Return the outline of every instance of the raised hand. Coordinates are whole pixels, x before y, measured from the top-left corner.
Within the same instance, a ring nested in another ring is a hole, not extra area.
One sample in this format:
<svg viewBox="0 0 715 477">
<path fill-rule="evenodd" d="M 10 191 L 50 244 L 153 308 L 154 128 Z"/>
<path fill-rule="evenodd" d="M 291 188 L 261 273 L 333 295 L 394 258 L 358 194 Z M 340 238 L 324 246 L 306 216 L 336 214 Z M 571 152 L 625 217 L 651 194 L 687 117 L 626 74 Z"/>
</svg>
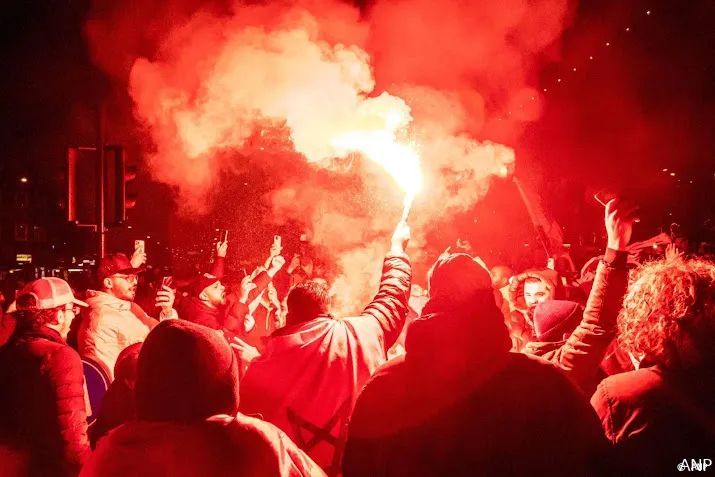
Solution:
<svg viewBox="0 0 715 477">
<path fill-rule="evenodd" d="M 165 285 L 162 285 L 161 289 L 158 290 L 156 298 L 156 306 L 161 307 L 163 315 L 169 315 L 172 311 L 175 300 L 175 294 L 173 290 L 169 287 Z"/>
<path fill-rule="evenodd" d="M 606 204 L 605 218 L 605 222 L 608 238 L 608 248 L 621 251 L 626 251 L 632 235 L 633 223 L 638 221 L 637 213 L 639 207 L 617 199 L 613 199 Z"/>
<path fill-rule="evenodd" d="M 255 359 L 261 356 L 256 348 L 243 341 L 237 337 L 233 337 L 230 342 L 230 346 L 236 351 L 239 358 L 243 361 L 249 363 Z"/>
<path fill-rule="evenodd" d="M 407 246 L 411 237 L 411 233 L 409 225 L 404 221 L 398 223 L 391 240 L 392 251 L 405 252 Z"/>
<path fill-rule="evenodd" d="M 224 258 L 226 257 L 227 253 L 228 245 L 228 241 L 226 241 L 220 242 L 220 241 L 216 243 L 216 251 L 217 257 Z"/>
<path fill-rule="evenodd" d="M 251 291 L 255 289 L 258 286 L 250 280 L 252 280 L 250 275 L 246 275 L 241 282 L 239 301 L 244 304 L 246 304 L 249 297 Z"/>
<path fill-rule="evenodd" d="M 147 262 L 147 255 L 143 248 L 136 248 L 130 259 L 130 263 L 133 268 L 139 268 Z"/>
<path fill-rule="evenodd" d="M 666 261 L 672 261 L 680 259 L 684 256 L 683 252 L 678 249 L 675 244 L 671 244 L 667 245 L 665 252 L 665 257 Z"/>
</svg>

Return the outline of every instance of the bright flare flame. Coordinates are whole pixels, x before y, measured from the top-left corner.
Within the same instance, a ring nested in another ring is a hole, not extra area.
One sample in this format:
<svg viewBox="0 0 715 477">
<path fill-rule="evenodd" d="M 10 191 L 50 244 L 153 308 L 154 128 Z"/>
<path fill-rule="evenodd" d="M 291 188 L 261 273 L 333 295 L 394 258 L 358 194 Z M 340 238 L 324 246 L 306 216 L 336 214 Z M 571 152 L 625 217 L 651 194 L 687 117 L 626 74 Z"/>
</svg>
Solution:
<svg viewBox="0 0 715 477">
<path fill-rule="evenodd" d="M 332 141 L 332 146 L 340 151 L 360 151 L 370 159 L 385 169 L 395 180 L 406 195 L 404 208 L 408 209 L 415 195 L 421 191 L 423 184 L 423 178 L 420 166 L 420 157 L 412 147 L 397 143 L 395 133 L 383 131 L 355 131 L 343 134 Z"/>
</svg>

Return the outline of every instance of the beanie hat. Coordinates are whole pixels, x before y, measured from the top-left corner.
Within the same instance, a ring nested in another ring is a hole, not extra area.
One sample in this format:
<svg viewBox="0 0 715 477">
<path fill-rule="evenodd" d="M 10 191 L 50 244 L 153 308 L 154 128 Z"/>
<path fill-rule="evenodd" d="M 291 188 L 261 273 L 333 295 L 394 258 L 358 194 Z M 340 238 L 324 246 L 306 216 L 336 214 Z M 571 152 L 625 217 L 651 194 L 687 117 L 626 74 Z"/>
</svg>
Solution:
<svg viewBox="0 0 715 477">
<path fill-rule="evenodd" d="M 583 316 L 583 308 L 578 303 L 570 301 L 554 300 L 548 300 L 537 305 L 534 312 L 534 328 L 537 340 L 541 342 L 551 342 L 562 341 L 564 334 L 571 334 L 579 324 Z"/>
<path fill-rule="evenodd" d="M 465 301 L 477 291 L 492 291 L 491 277 L 488 271 L 467 254 L 459 253 L 440 256 L 432 267 L 429 276 L 429 292 L 431 298 L 443 297 L 456 301 Z"/>
<path fill-rule="evenodd" d="M 135 396 L 137 415 L 139 420 L 181 422 L 185 423 L 201 421 L 216 414 L 236 414 L 239 402 L 238 366 L 234 353 L 224 338 L 215 330 L 183 320 L 166 320 L 157 325 L 149 334 L 142 347 L 139 357 Z"/>
</svg>

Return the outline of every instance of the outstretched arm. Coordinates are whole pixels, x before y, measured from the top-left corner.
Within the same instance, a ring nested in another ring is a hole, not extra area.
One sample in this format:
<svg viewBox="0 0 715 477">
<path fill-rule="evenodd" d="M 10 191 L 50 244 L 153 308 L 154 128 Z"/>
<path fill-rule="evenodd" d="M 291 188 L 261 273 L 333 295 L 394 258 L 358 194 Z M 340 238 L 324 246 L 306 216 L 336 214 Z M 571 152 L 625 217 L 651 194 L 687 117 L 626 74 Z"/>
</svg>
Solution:
<svg viewBox="0 0 715 477">
<path fill-rule="evenodd" d="M 377 294 L 373 300 L 360 315 L 360 319 L 368 318 L 376 321 L 383 334 L 385 349 L 389 349 L 397 339 L 404 325 L 408 309 L 408 301 L 411 283 L 411 275 L 412 271 L 409 258 L 404 251 L 410 239 L 410 230 L 408 225 L 401 221 L 393 235 L 391 249 L 386 256 L 384 261 L 380 286 Z"/>
</svg>

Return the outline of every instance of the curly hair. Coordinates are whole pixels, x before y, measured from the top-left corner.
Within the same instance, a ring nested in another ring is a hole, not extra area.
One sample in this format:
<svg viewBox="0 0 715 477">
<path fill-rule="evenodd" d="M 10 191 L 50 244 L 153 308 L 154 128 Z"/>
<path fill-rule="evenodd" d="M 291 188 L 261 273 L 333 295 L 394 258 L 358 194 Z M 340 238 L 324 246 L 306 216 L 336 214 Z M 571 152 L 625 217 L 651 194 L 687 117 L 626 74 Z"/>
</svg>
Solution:
<svg viewBox="0 0 715 477">
<path fill-rule="evenodd" d="M 49 323 L 53 323 L 56 319 L 58 310 L 64 309 L 64 306 L 57 307 L 49 309 L 38 309 L 36 297 L 27 293 L 18 297 L 16 301 L 18 309 L 11 314 L 17 319 L 17 325 L 23 328 L 30 328 L 35 330 L 39 330 L 43 326 Z"/>
<path fill-rule="evenodd" d="M 646 355 L 651 361 L 669 364 L 684 363 L 686 354 L 707 352 L 714 331 L 713 308 L 715 304 L 715 264 L 701 259 L 677 259 L 672 261 L 663 260 L 647 263 L 634 271 L 618 318 L 619 342 L 623 349 L 637 355 Z"/>
</svg>

